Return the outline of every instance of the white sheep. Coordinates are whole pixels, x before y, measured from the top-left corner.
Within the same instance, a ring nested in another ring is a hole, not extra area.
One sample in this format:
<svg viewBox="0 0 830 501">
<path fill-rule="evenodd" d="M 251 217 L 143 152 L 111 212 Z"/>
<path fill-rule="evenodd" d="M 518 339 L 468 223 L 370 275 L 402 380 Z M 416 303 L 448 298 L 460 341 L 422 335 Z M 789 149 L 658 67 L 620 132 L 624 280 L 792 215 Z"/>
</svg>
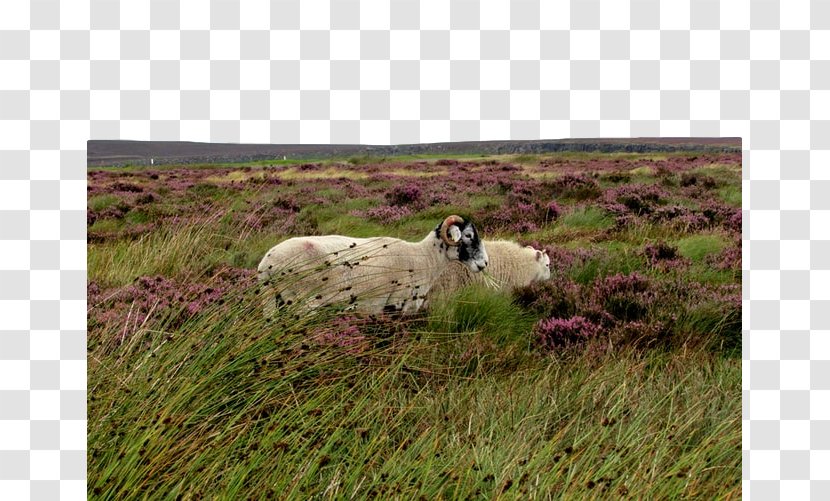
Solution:
<svg viewBox="0 0 830 501">
<path fill-rule="evenodd" d="M 528 285 L 533 282 L 549 279 L 551 275 L 550 260 L 546 250 L 540 251 L 531 246 L 523 246 L 511 241 L 498 240 L 485 242 L 490 263 L 486 274 L 471 274 L 461 266 L 451 263 L 435 283 L 430 291 L 429 296 L 433 298 L 455 292 L 466 286 L 473 284 L 480 284 L 509 290 Z"/>
<path fill-rule="evenodd" d="M 448 217 L 420 242 L 410 242 L 390 237 L 356 238 L 336 235 L 297 237 L 286 240 L 269 250 L 258 265 L 258 279 L 266 286 L 264 304 L 266 316 L 270 316 L 279 305 L 294 305 L 306 310 L 333 304 L 344 304 L 349 309 L 375 314 L 384 312 L 411 313 L 421 308 L 427 293 L 435 281 L 452 261 L 458 261 L 472 272 L 479 272 L 488 265 L 488 255 L 473 224 L 453 215 Z"/>
</svg>

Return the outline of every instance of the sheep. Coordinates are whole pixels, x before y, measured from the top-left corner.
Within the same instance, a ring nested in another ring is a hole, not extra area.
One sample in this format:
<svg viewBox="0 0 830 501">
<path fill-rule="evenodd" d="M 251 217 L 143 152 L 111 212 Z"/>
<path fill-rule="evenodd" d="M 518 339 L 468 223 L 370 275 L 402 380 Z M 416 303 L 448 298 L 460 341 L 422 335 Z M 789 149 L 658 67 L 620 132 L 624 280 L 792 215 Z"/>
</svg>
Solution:
<svg viewBox="0 0 830 501">
<path fill-rule="evenodd" d="M 523 247 L 517 243 L 510 241 L 499 240 L 485 242 L 490 262 L 486 276 L 469 274 L 463 267 L 451 263 L 435 283 L 429 293 L 430 298 L 451 293 L 471 284 L 482 284 L 510 290 L 535 282 L 549 279 L 551 275 L 550 264 L 550 258 L 546 250 L 540 251 L 531 246 Z"/>
<path fill-rule="evenodd" d="M 270 249 L 258 265 L 258 280 L 265 286 L 264 311 L 269 318 L 280 305 L 299 307 L 300 311 L 310 311 L 323 306 L 345 304 L 347 309 L 372 314 L 390 313 L 410 314 L 421 308 L 428 292 L 435 281 L 452 261 L 458 261 L 475 274 L 488 267 L 489 257 L 474 225 L 459 216 L 451 215 L 419 242 L 411 242 L 389 237 L 357 238 L 337 235 L 297 237 L 286 240 Z"/>
</svg>

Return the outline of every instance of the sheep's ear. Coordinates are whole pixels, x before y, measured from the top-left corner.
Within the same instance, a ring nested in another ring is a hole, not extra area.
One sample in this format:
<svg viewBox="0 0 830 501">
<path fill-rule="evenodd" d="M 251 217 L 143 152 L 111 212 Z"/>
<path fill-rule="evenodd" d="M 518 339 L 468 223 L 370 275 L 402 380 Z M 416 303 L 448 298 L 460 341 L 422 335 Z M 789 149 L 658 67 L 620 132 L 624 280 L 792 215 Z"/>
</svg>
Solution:
<svg viewBox="0 0 830 501">
<path fill-rule="evenodd" d="M 536 250 L 536 259 L 537 261 L 541 260 L 542 256 L 542 253 L 540 251 Z"/>
<path fill-rule="evenodd" d="M 453 242 L 459 242 L 461 238 L 461 231 L 458 227 L 457 225 L 454 225 L 450 227 L 448 231 L 449 235 Z"/>
</svg>

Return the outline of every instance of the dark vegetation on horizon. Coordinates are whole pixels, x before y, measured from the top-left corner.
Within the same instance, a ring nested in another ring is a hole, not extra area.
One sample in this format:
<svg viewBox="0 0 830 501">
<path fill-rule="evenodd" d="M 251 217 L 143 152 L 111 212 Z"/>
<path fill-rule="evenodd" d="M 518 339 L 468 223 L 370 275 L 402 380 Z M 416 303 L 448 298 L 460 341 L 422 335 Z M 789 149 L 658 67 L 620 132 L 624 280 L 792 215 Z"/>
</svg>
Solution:
<svg viewBox="0 0 830 501">
<path fill-rule="evenodd" d="M 293 163 L 335 159 L 348 157 L 361 158 L 377 163 L 388 158 L 400 159 L 406 156 L 426 158 L 439 158 L 457 156 L 479 156 L 514 154 L 544 154 L 574 152 L 597 153 L 641 153 L 672 152 L 695 150 L 713 153 L 741 152 L 741 138 L 623 138 L 582 139 L 481 141 L 384 145 L 257 144 L 208 143 L 169 141 L 89 140 L 87 147 L 87 161 L 89 166 L 109 166 L 150 165 L 152 158 L 154 165 L 259 162 L 267 163 L 285 157 L 286 161 Z"/>
</svg>

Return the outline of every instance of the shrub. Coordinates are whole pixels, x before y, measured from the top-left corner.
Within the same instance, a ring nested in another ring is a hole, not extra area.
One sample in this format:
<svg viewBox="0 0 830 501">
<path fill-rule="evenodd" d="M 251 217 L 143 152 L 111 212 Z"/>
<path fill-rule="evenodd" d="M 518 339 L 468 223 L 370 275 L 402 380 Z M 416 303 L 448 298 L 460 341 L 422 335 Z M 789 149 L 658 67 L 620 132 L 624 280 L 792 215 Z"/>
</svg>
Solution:
<svg viewBox="0 0 830 501">
<path fill-rule="evenodd" d="M 402 206 L 416 204 L 421 201 L 422 191 L 418 185 L 413 183 L 401 185 L 396 186 L 384 195 L 389 205 L 398 206 Z"/>
<path fill-rule="evenodd" d="M 116 192 L 127 192 L 136 193 L 144 191 L 141 187 L 131 183 L 121 182 L 116 182 L 110 186 L 111 191 Z"/>
<path fill-rule="evenodd" d="M 581 308 L 582 297 L 583 292 L 581 286 L 568 278 L 556 275 L 549 280 L 537 282 L 518 288 L 514 292 L 514 300 L 517 304 L 545 317 L 569 317 L 575 315 Z"/>
<path fill-rule="evenodd" d="M 412 214 L 412 210 L 405 206 L 378 206 L 362 211 L 353 211 L 352 214 L 361 217 L 365 217 L 375 222 L 384 223 L 395 222 Z"/>
<path fill-rule="evenodd" d="M 705 189 L 712 189 L 718 186 L 715 179 L 710 176 L 701 175 L 693 173 L 682 173 L 679 183 L 681 187 L 699 186 Z"/>
<path fill-rule="evenodd" d="M 611 188 L 605 192 L 606 203 L 615 206 L 616 211 L 622 210 L 617 206 L 624 206 L 626 211 L 637 216 L 652 213 L 667 195 L 665 191 L 658 186 L 645 184 L 628 184 L 615 188 Z"/>
<path fill-rule="evenodd" d="M 545 221 L 556 221 L 560 216 L 562 212 L 560 207 L 556 201 L 551 201 L 546 204 L 545 209 Z"/>
<path fill-rule="evenodd" d="M 321 345 L 345 348 L 348 353 L 360 353 L 370 349 L 370 344 L 368 339 L 361 329 L 361 324 L 365 324 L 366 321 L 355 317 L 345 316 L 339 316 L 334 318 L 331 322 L 323 324 L 321 328 L 312 334 L 312 340 Z"/>
<path fill-rule="evenodd" d="M 583 343 L 596 337 L 600 332 L 600 326 L 581 316 L 574 316 L 566 319 L 556 317 L 540 320 L 534 327 L 534 334 L 542 347 L 548 349 L 567 347 Z"/>
<path fill-rule="evenodd" d="M 582 174 L 566 174 L 545 185 L 549 189 L 555 194 L 562 198 L 567 198 L 579 201 L 597 198 L 603 193 L 597 182 L 593 179 Z"/>
<path fill-rule="evenodd" d="M 454 166 L 459 164 L 459 161 L 454 159 L 440 159 L 436 161 L 436 165 L 441 166 Z"/>
<path fill-rule="evenodd" d="M 223 305 L 233 296 L 254 285 L 256 270 L 232 268 L 226 265 L 215 268 L 207 280 L 199 282 L 181 283 L 160 275 L 138 277 L 132 284 L 103 291 L 96 282 L 89 282 L 87 291 L 89 304 L 88 321 L 91 328 L 108 325 L 128 323 L 135 328 L 147 319 L 167 320 L 169 328 L 180 325 L 182 321 L 205 310 L 210 305 L 218 304 Z"/>
<path fill-rule="evenodd" d="M 640 320 L 645 318 L 650 309 L 654 306 L 656 298 L 651 283 L 647 277 L 636 272 L 625 275 L 621 273 L 600 279 L 595 284 L 593 290 L 594 311 L 602 318 L 626 321 Z M 602 310 L 596 310 L 597 305 Z"/>
<path fill-rule="evenodd" d="M 678 248 L 663 242 L 644 245 L 643 253 L 651 266 L 656 267 L 671 268 L 683 265 L 685 262 L 679 254 Z"/>
<path fill-rule="evenodd" d="M 622 171 L 614 171 L 605 175 L 604 179 L 610 182 L 617 183 L 625 183 L 630 182 L 631 176 L 628 172 Z"/>
<path fill-rule="evenodd" d="M 139 205 L 144 205 L 149 204 L 155 201 L 156 197 L 151 193 L 145 193 L 141 195 L 140 195 L 135 199 L 135 203 Z"/>
</svg>

